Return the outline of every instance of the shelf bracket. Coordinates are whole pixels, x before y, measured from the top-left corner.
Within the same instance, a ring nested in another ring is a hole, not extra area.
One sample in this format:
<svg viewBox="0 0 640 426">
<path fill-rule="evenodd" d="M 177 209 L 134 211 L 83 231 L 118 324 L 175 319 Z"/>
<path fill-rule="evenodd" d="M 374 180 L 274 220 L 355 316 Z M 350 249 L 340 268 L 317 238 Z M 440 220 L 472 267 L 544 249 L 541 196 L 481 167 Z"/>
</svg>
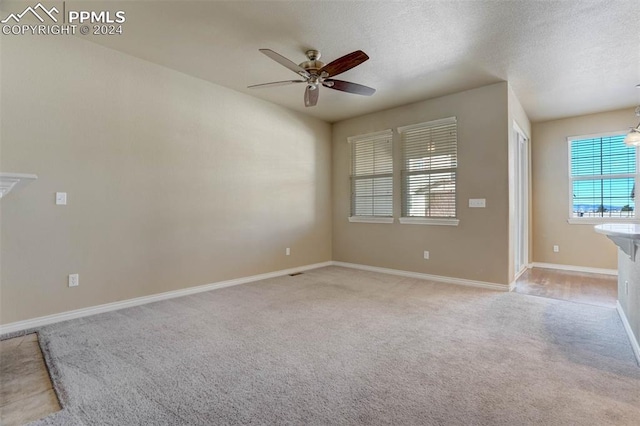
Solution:
<svg viewBox="0 0 640 426">
<path fill-rule="evenodd" d="M 635 261 L 636 254 L 638 246 L 635 240 L 630 238 L 624 237 L 615 236 L 607 235 L 608 238 L 612 241 L 626 254 L 627 254 L 632 261 Z"/>
</svg>

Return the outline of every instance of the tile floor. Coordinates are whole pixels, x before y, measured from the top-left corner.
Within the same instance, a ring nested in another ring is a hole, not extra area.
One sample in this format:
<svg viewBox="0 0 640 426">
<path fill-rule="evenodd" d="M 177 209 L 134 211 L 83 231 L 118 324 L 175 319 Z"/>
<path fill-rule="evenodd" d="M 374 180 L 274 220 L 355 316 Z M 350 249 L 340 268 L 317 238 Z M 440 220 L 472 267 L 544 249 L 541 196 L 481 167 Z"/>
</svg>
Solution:
<svg viewBox="0 0 640 426">
<path fill-rule="evenodd" d="M 515 292 L 518 293 L 582 303 L 615 308 L 617 299 L 617 276 L 585 273 L 539 268 L 532 268 L 524 272 L 516 282 Z"/>
</svg>

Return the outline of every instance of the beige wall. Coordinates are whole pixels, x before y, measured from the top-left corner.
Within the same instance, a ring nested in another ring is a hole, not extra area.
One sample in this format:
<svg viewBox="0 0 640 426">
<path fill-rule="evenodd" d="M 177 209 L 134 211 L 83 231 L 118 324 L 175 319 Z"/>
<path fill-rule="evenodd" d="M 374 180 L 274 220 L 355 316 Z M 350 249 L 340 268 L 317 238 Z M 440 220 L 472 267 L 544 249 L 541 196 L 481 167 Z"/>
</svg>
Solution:
<svg viewBox="0 0 640 426">
<path fill-rule="evenodd" d="M 617 269 L 616 248 L 605 236 L 594 232 L 593 225 L 573 225 L 568 223 L 570 203 L 569 195 L 568 154 L 567 137 L 618 131 L 623 131 L 637 124 L 633 108 L 539 123 L 534 123 L 532 130 L 533 223 L 533 261 L 537 262 L 610 269 Z M 560 253 L 553 253 L 553 245 L 560 245 Z"/>
<path fill-rule="evenodd" d="M 333 128 L 333 260 L 503 284 L 508 284 L 508 130 L 507 83 L 500 83 L 451 95 L 400 107 L 336 123 Z M 395 178 L 394 195 L 395 224 L 350 223 L 347 219 L 350 213 L 350 154 L 347 137 L 451 116 L 458 118 L 458 149 L 459 163 L 457 179 L 459 226 L 403 225 L 397 222 L 400 212 L 400 148 L 398 134 L 394 131 Z M 487 209 L 468 209 L 468 198 L 487 198 Z M 430 250 L 430 260 L 423 260 L 424 250 Z"/>
<path fill-rule="evenodd" d="M 36 173 L 40 179 L 0 201 L 0 320 L 1 324 L 90 306 L 323 261 L 334 260 L 508 285 L 513 280 L 513 189 L 509 183 L 513 121 L 532 137 L 532 206 L 531 261 L 615 269 L 616 247 L 589 226 L 566 223 L 568 209 L 567 136 L 621 130 L 636 124 L 632 109 L 534 124 L 530 124 L 518 100 L 506 82 L 329 124 L 233 91 L 72 37 L 6 37 L 2 39 L 0 101 L 0 171 Z M 347 137 L 456 115 L 459 129 L 458 226 L 399 225 L 400 211 L 400 147 L 398 134 L 394 132 L 395 175 L 393 224 L 348 223 L 350 154 Z M 468 209 L 468 198 L 487 198 L 486 209 Z M 68 192 L 68 206 L 54 206 L 55 191 Z M 71 289 L 65 284 L 69 273 L 80 273 L 80 287 Z M 430 250 L 431 260 L 422 259 L 423 250 Z M 292 247 L 292 256 L 284 256 L 284 247 Z M 554 244 L 560 245 L 560 254 L 551 251 Z"/>
<path fill-rule="evenodd" d="M 1 200 L 1 324 L 20 320 L 187 287 L 331 260 L 330 168 L 331 125 L 233 91 L 73 37 L 24 37 L 2 37 L 2 85 L 1 172 L 37 173 L 39 180 Z M 54 206 L 55 191 L 68 192 L 68 206 Z M 80 287 L 67 288 L 67 274 L 80 273 Z M 291 247 L 292 255 L 285 257 L 285 247 Z"/>
</svg>

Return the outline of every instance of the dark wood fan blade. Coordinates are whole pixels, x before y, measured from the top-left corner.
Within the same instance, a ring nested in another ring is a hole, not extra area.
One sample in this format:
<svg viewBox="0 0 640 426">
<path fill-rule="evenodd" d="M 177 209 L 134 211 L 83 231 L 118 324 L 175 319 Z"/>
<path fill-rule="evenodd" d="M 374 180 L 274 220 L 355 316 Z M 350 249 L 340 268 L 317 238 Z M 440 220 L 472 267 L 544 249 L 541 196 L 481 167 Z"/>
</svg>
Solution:
<svg viewBox="0 0 640 426">
<path fill-rule="evenodd" d="M 317 103 L 319 95 L 319 87 L 314 88 L 316 89 L 311 89 L 311 87 L 307 86 L 304 97 L 305 105 L 307 107 L 315 106 Z"/>
<path fill-rule="evenodd" d="M 297 83 L 304 83 L 307 81 L 303 80 L 289 80 L 285 81 L 282 81 L 267 83 L 248 86 L 248 88 L 259 88 L 270 87 L 287 85 Z"/>
<path fill-rule="evenodd" d="M 309 73 L 303 68 L 281 55 L 269 49 L 259 49 L 259 51 L 267 56 L 273 60 L 286 67 L 296 73 L 304 77 L 309 77 Z"/>
<path fill-rule="evenodd" d="M 330 78 L 342 73 L 364 62 L 370 58 L 362 51 L 358 50 L 353 52 L 333 61 L 326 65 L 320 70 L 319 74 L 322 74 L 322 72 L 326 72 Z"/>
<path fill-rule="evenodd" d="M 350 82 L 339 80 L 329 79 L 325 80 L 323 84 L 327 87 L 332 89 L 346 92 L 366 96 L 370 96 L 374 94 L 376 90 L 370 87 Z"/>
</svg>

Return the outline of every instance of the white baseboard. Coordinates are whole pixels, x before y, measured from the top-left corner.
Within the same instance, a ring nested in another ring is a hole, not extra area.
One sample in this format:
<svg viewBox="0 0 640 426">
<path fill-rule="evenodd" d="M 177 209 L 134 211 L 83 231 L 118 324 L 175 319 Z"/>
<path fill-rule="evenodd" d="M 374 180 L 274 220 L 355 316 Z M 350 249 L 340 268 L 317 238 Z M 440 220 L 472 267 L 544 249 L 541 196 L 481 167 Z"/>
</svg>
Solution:
<svg viewBox="0 0 640 426">
<path fill-rule="evenodd" d="M 167 292 L 99 305 L 21 321 L 0 325 L 0 336 L 7 334 L 30 329 L 68 320 L 136 306 L 159 301 L 232 286 L 286 275 L 298 272 L 329 266 L 333 263 L 328 261 L 320 263 L 307 265 L 284 270 L 277 271 L 246 277 L 229 280 Z"/>
<path fill-rule="evenodd" d="M 578 272 L 591 273 L 597 274 L 612 275 L 617 276 L 618 274 L 617 269 L 610 269 L 598 268 L 586 267 L 569 265 L 546 263 L 534 262 L 528 267 L 562 270 Z"/>
<path fill-rule="evenodd" d="M 618 300 L 616 303 L 616 309 L 620 317 L 624 327 L 629 339 L 638 364 L 640 365 L 640 346 L 632 330 L 625 313 L 620 304 Z"/>
<path fill-rule="evenodd" d="M 217 289 L 276 277 L 332 265 L 413 278 L 436 281 L 440 282 L 488 289 L 500 291 L 512 291 L 515 287 L 515 280 L 509 285 L 422 273 L 336 261 L 328 261 L 320 263 L 235 279 L 146 296 L 70 311 L 7 324 L 0 326 L 0 336 L 7 334 L 35 328 L 58 322 L 145 304 Z M 529 267 L 545 268 L 613 275 L 617 275 L 617 270 L 581 267 L 575 266 L 533 262 Z M 637 349 L 637 343 L 633 350 Z"/>
<path fill-rule="evenodd" d="M 532 264 L 527 264 L 520 272 L 516 273 L 514 278 L 512 282 L 509 285 L 509 290 L 510 292 L 515 290 L 516 289 L 517 281 L 528 269 L 532 268 Z"/>
<path fill-rule="evenodd" d="M 469 286 L 502 291 L 510 291 L 510 286 L 506 284 L 502 284 L 457 278 L 420 273 L 393 269 L 384 268 L 358 264 L 349 263 L 337 261 L 333 261 L 332 264 L 336 266 L 382 273 L 413 278 L 436 281 L 453 284 Z"/>
<path fill-rule="evenodd" d="M 528 265 L 523 268 L 522 270 L 515 274 L 514 281 L 510 284 L 515 286 L 515 281 L 523 275 L 526 271 L 532 267 L 529 263 Z"/>
</svg>

